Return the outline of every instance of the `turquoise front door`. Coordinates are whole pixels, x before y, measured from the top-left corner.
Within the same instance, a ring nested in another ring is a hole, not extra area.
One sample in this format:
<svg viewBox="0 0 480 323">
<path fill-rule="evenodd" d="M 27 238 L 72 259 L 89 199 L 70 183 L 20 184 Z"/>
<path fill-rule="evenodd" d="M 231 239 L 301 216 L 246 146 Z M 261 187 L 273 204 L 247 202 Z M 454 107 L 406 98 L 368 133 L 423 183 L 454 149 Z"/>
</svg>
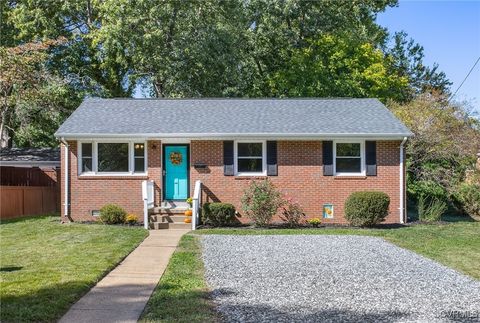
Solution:
<svg viewBox="0 0 480 323">
<path fill-rule="evenodd" d="M 165 199 L 170 200 L 183 200 L 188 198 L 188 161 L 187 146 L 183 145 L 169 145 L 164 147 L 165 169 L 164 184 L 165 182 Z"/>
</svg>

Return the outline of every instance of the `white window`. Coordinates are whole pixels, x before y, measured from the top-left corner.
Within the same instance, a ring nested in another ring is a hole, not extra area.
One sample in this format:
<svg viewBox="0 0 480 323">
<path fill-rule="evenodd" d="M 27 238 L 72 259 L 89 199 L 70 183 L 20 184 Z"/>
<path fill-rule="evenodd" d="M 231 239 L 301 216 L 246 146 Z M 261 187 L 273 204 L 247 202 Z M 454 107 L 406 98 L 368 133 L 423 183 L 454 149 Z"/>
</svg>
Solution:
<svg viewBox="0 0 480 323">
<path fill-rule="evenodd" d="M 81 146 L 81 150 L 82 152 L 80 161 L 81 163 L 80 168 L 80 172 L 89 172 L 93 171 L 92 164 L 93 166 L 93 152 L 92 143 L 82 143 Z"/>
<path fill-rule="evenodd" d="M 129 143 L 97 143 L 98 160 L 97 168 L 97 172 L 129 172 Z"/>
<path fill-rule="evenodd" d="M 364 149 L 364 142 L 362 141 L 353 142 L 354 141 L 334 142 L 334 165 L 335 175 L 365 175 L 365 163 L 364 158 L 365 154 Z"/>
<path fill-rule="evenodd" d="M 146 161 L 145 154 L 145 144 L 143 143 L 135 143 L 133 144 L 134 152 L 134 172 L 138 172 L 142 173 L 145 172 L 145 159 Z"/>
<path fill-rule="evenodd" d="M 236 175 L 253 175 L 262 176 L 266 175 L 266 145 L 265 141 L 239 141 L 235 143 L 234 151 L 235 161 L 235 171 Z"/>
<path fill-rule="evenodd" d="M 145 142 L 132 142 L 91 141 L 89 142 L 79 142 L 78 158 L 79 162 L 78 173 L 86 175 L 145 175 L 147 159 L 146 156 Z"/>
</svg>

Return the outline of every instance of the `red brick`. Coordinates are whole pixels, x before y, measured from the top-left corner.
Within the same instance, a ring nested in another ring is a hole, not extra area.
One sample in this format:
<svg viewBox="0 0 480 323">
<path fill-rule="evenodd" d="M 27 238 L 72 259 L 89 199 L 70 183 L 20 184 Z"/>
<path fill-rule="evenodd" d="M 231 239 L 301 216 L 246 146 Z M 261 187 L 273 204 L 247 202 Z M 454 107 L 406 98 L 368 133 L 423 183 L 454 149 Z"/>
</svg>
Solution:
<svg viewBox="0 0 480 323">
<path fill-rule="evenodd" d="M 399 223 L 399 141 L 377 141 L 377 176 L 359 177 L 345 177 L 323 176 L 322 153 L 322 141 L 278 141 L 278 176 L 269 177 L 282 192 L 291 197 L 302 205 L 308 217 L 322 217 L 323 203 L 334 204 L 334 219 L 323 219 L 324 222 L 335 223 L 344 223 L 343 206 L 347 197 L 354 191 L 373 190 L 382 191 L 388 194 L 391 200 L 389 214 L 385 223 Z M 137 214 L 141 220 L 143 212 L 143 205 L 141 193 L 141 182 L 147 178 L 155 181 L 155 204 L 159 205 L 161 197 L 161 178 L 162 170 L 160 141 L 148 141 L 148 177 L 79 177 L 77 173 L 77 142 L 69 142 L 70 158 L 70 213 L 73 220 L 92 220 L 91 211 L 100 209 L 106 203 L 115 203 L 125 208 L 127 212 Z M 190 145 L 190 192 L 193 193 L 193 187 L 196 180 L 201 180 L 204 185 L 204 200 L 226 202 L 234 204 L 241 214 L 241 205 L 240 200 L 244 190 L 255 177 L 223 176 L 223 141 L 192 141 Z M 196 169 L 192 166 L 196 162 L 202 162 L 208 165 L 206 169 Z M 64 202 L 64 183 L 62 179 L 62 206 Z M 62 170 L 64 166 L 64 152 L 62 148 Z M 241 221 L 249 221 L 244 217 L 240 217 Z"/>
</svg>

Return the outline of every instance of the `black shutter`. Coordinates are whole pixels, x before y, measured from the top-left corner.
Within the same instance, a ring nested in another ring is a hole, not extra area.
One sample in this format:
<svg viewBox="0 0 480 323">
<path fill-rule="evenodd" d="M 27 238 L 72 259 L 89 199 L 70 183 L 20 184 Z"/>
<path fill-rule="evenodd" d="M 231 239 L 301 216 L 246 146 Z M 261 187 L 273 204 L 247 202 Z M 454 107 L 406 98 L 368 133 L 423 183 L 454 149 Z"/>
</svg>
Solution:
<svg viewBox="0 0 480 323">
<path fill-rule="evenodd" d="M 331 141 L 323 141 L 322 145 L 323 163 L 323 175 L 326 176 L 333 176 L 333 142 Z"/>
<path fill-rule="evenodd" d="M 277 142 L 275 141 L 267 141 L 267 175 L 270 176 L 276 176 L 278 175 L 277 156 Z"/>
<path fill-rule="evenodd" d="M 234 174 L 234 142 L 232 141 L 224 141 L 223 144 L 223 155 L 224 171 L 224 175 L 227 176 L 233 176 Z"/>
<path fill-rule="evenodd" d="M 369 176 L 375 176 L 377 175 L 376 154 L 376 141 L 366 141 L 366 175 Z"/>
</svg>

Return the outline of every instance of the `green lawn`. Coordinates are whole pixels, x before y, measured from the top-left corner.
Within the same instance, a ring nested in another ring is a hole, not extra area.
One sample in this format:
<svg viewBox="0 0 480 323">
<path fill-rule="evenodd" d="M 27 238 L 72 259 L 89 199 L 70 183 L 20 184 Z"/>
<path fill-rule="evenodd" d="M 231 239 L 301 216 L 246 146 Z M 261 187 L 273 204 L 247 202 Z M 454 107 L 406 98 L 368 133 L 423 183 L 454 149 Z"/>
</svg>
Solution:
<svg viewBox="0 0 480 323">
<path fill-rule="evenodd" d="M 150 299 L 141 317 L 141 322 L 213 322 L 218 321 L 213 305 L 208 298 L 208 290 L 204 278 L 204 272 L 203 263 L 201 259 L 201 248 L 197 237 L 193 235 L 184 235 L 181 240 L 167 267 L 165 272 Z"/>
<path fill-rule="evenodd" d="M 138 227 L 129 227 L 77 224 L 59 224 L 59 216 L 43 216 L 3 222 L 0 225 L 0 248 L 1 252 L 0 263 L 0 293 L 1 309 L 0 321 L 5 322 L 32 321 L 55 321 L 63 315 L 73 303 L 89 290 L 96 282 L 112 269 L 148 235 L 147 231 Z"/>
<path fill-rule="evenodd" d="M 273 235 L 280 234 L 321 234 L 344 235 L 365 235 L 381 237 L 399 246 L 413 251 L 459 271 L 469 275 L 480 280 L 480 222 L 460 221 L 443 224 L 417 225 L 392 229 L 371 229 L 349 228 L 335 228 L 331 227 L 314 229 L 238 229 L 231 228 L 221 229 L 208 229 L 194 231 L 199 234 Z"/>
</svg>

